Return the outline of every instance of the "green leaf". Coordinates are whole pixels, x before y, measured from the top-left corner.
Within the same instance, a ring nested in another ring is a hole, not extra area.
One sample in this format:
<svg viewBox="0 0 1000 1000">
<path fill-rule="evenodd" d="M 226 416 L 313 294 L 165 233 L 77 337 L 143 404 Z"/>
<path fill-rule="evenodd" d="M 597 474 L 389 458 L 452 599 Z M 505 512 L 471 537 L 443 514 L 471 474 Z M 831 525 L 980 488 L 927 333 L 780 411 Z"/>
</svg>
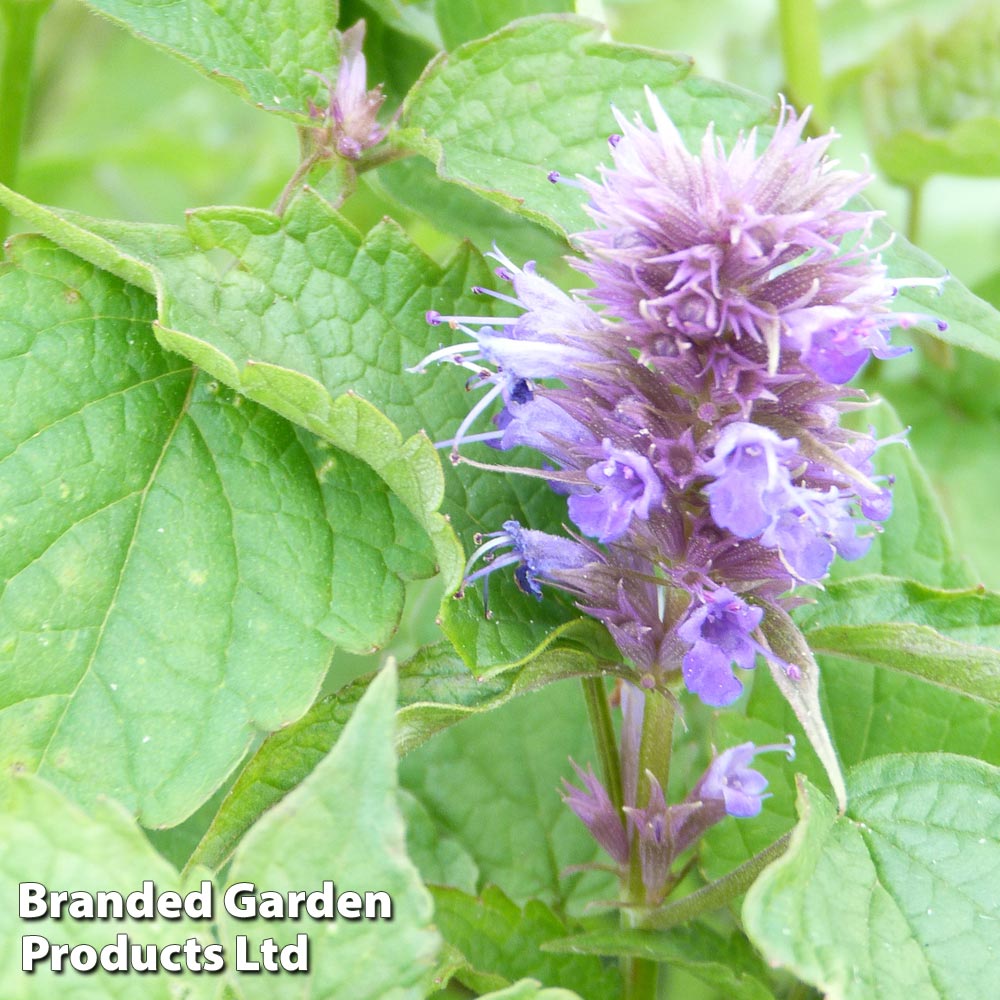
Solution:
<svg viewBox="0 0 1000 1000">
<path fill-rule="evenodd" d="M 956 552 L 951 531 L 932 486 L 917 458 L 909 448 L 896 444 L 878 449 L 873 459 L 875 472 L 880 475 L 893 477 L 893 513 L 880 533 L 876 535 L 867 555 L 856 561 L 835 560 L 831 574 L 835 581 L 867 575 L 900 576 L 938 587 L 960 587 L 976 582 L 973 574 Z M 904 429 L 888 401 L 880 400 L 877 405 L 849 417 L 843 423 L 856 429 L 872 428 L 877 438 L 890 437 Z"/>
<path fill-rule="evenodd" d="M 590 653 L 567 644 L 555 646 L 521 664 L 487 676 L 474 676 L 446 642 L 423 649 L 400 669 L 400 707 L 396 734 L 397 748 L 401 754 L 419 746 L 436 733 L 460 721 L 501 706 L 509 700 L 560 678 L 598 675 L 604 666 Z M 297 722 L 270 736 L 243 770 L 189 864 L 200 864 L 214 869 L 222 865 L 238 841 L 256 819 L 302 781 L 335 742 L 371 680 L 363 677 L 318 703 Z M 582 623 L 573 627 L 582 645 L 598 626 Z"/>
<path fill-rule="evenodd" d="M 399 803 L 405 822 L 407 842 L 407 852 L 417 867 L 424 882 L 451 886 L 472 893 L 478 882 L 478 867 L 463 846 L 452 838 L 440 836 L 432 817 L 419 801 L 403 789 L 399 792 Z"/>
<path fill-rule="evenodd" d="M 832 803 L 804 781 L 798 803 L 800 821 L 787 852 L 763 873 L 746 896 L 742 916 L 748 933 L 770 963 L 785 967 L 833 1000 L 952 1000 L 986 1000 L 994 995 L 1000 968 L 996 931 L 1000 905 L 995 886 L 1000 874 L 1000 770 L 978 761 L 947 755 L 898 755 L 868 761 L 849 775 L 850 805 L 847 815 L 838 817 Z"/>
<path fill-rule="evenodd" d="M 450 51 L 465 42 L 493 33 L 515 19 L 546 13 L 573 13 L 575 6 L 574 0 L 506 0 L 502 5 L 483 0 L 435 0 L 434 6 L 435 16 L 444 40 L 444 47 Z"/>
<path fill-rule="evenodd" d="M 780 660 L 798 673 L 794 675 L 781 664 L 767 659 L 773 681 L 794 712 L 814 751 L 823 765 L 839 806 L 843 810 L 846 804 L 846 792 L 837 754 L 831 741 L 829 729 L 822 713 L 819 698 L 819 668 L 800 630 L 783 610 L 774 606 L 767 608 L 761 628 L 770 649 Z"/>
<path fill-rule="evenodd" d="M 979 177 L 1000 175 L 1000 86 L 995 71 L 1000 35 L 1000 17 L 994 6 L 981 2 L 939 37 L 931 37 L 917 21 L 882 54 L 864 84 L 864 106 L 877 162 L 890 179 L 904 186 L 917 187 L 936 174 L 960 174 Z"/>
<path fill-rule="evenodd" d="M 397 800 L 396 763 L 393 742 L 396 678 L 392 662 L 375 677 L 333 749 L 302 784 L 253 828 L 236 852 L 228 878 L 230 884 L 243 881 L 278 892 L 320 887 L 325 879 L 335 879 L 337 893 L 376 891 L 388 893 L 392 908 L 391 920 L 318 921 L 309 925 L 309 996 L 318 998 L 422 1000 L 440 941 L 431 924 L 432 901 L 405 852 L 403 823 Z M 232 950 L 237 933 L 273 936 L 281 945 L 295 940 L 296 934 L 306 929 L 299 922 L 247 924 L 222 912 L 219 922 L 220 939 Z M 238 990 L 245 999 L 301 997 L 303 985 L 297 976 L 242 977 Z"/>
<path fill-rule="evenodd" d="M 822 672 L 821 704 L 841 761 L 848 768 L 878 755 L 906 752 L 931 753 L 941 751 L 975 757 L 1000 766 L 1000 713 L 983 703 L 888 669 L 821 655 Z M 765 802 L 763 812 L 751 822 L 732 820 L 719 824 L 708 833 L 702 857 L 708 874 L 715 879 L 724 875 L 788 831 L 795 821 L 795 771 L 805 775 L 815 784 L 824 781 L 823 769 L 807 744 L 800 740 L 796 762 L 791 765 L 776 755 L 760 755 L 753 765 L 768 777 L 771 796 Z M 776 743 L 799 730 L 791 709 L 767 678 L 756 679 L 743 716 L 733 711 L 719 714 L 713 739 L 721 749 L 750 740 L 758 744 Z"/>
<path fill-rule="evenodd" d="M 346 28 L 363 18 L 366 22 L 365 51 L 369 86 L 382 84 L 389 103 L 394 106 L 401 103 L 428 63 L 443 46 L 429 2 L 416 3 L 400 0 L 341 0 L 340 23 Z"/>
<path fill-rule="evenodd" d="M 800 609 L 796 617 L 813 651 L 886 667 L 927 680 L 946 689 L 975 697 L 994 707 L 1000 707 L 1000 595 L 979 589 L 963 591 L 939 591 L 915 582 L 875 576 L 829 586 L 820 603 Z"/>
<path fill-rule="evenodd" d="M 538 949 L 547 941 L 565 936 L 569 932 L 565 922 L 539 900 L 530 900 L 522 910 L 495 886 L 487 886 L 479 898 L 450 887 L 434 887 L 435 922 L 445 940 L 464 955 L 475 974 L 459 973 L 457 978 L 476 989 L 474 981 L 482 973 L 498 975 L 509 981 L 529 976 L 545 983 L 558 983 L 574 991 L 587 1000 L 612 1000 L 621 993 L 621 979 L 616 970 L 606 967 L 594 956 L 559 955 L 548 954 Z"/>
<path fill-rule="evenodd" d="M 597 165 L 607 159 L 607 136 L 616 129 L 611 104 L 629 115 L 648 106 L 642 88 L 652 87 L 686 139 L 700 139 L 709 121 L 715 121 L 717 134 L 728 138 L 769 118 L 769 104 L 741 90 L 691 76 L 691 60 L 675 55 L 599 41 L 600 25 L 566 15 L 535 18 L 517 23 L 486 39 L 470 42 L 432 64 L 406 100 L 395 143 L 431 158 L 442 178 L 468 187 L 494 202 L 564 236 L 589 226 L 579 190 L 547 181 L 553 168 L 571 177 L 580 172 L 595 177 Z"/>
<path fill-rule="evenodd" d="M 682 970 L 719 991 L 719 995 L 734 1000 L 771 1000 L 772 994 L 766 985 L 767 972 L 759 958 L 752 952 L 742 935 L 734 934 L 727 938 L 699 922 L 666 932 L 626 929 L 592 932 L 549 942 L 544 947 L 545 951 L 560 954 L 619 956 L 652 960 Z"/>
<path fill-rule="evenodd" d="M 553 261 L 568 250 L 567 244 L 548 230 L 498 206 L 466 187 L 447 182 L 438 177 L 433 165 L 423 157 L 407 157 L 385 165 L 365 177 L 374 179 L 379 191 L 407 209 L 419 214 L 437 229 L 459 239 L 467 239 L 482 248 L 496 243 L 501 249 L 517 258 Z"/>
<path fill-rule="evenodd" d="M 213 793 L 259 733 L 276 729 L 301 716 L 315 697 L 336 643 L 361 652 L 388 640 L 402 611 L 405 578 L 431 570 L 424 535 L 369 467 L 335 449 L 325 448 L 272 413 L 226 390 L 157 345 L 150 332 L 154 304 L 146 294 L 34 237 L 19 237 L 1 273 L 0 394 L 9 402 L 0 415 L 0 712 L 0 761 L 39 772 L 86 802 L 101 794 L 116 797 L 151 826 L 176 824 Z"/>
<path fill-rule="evenodd" d="M 409 432 L 425 429 L 436 439 L 449 439 L 469 409 L 465 372 L 449 364 L 423 374 L 405 373 L 441 343 L 441 330 L 425 322 L 429 308 L 450 315 L 490 312 L 469 288 L 491 282 L 484 260 L 467 246 L 442 269 L 391 223 L 381 224 L 364 237 L 311 191 L 296 200 L 282 220 L 268 212 L 248 209 L 206 209 L 189 212 L 187 229 L 110 222 L 43 208 L 0 188 L 0 199 L 57 241 L 64 240 L 128 280 L 141 280 L 158 291 L 158 321 L 153 329 L 163 346 L 185 356 L 223 382 L 371 464 L 433 540 L 447 593 L 457 589 L 465 562 L 451 526 L 436 510 L 443 502 L 453 525 L 468 539 L 475 531 L 495 531 L 508 518 L 555 528 L 565 519 L 565 503 L 543 481 L 460 468 L 444 476 L 435 449 L 420 432 L 404 441 L 392 421 Z M 540 603 L 520 592 L 509 575 L 493 589 L 494 625 L 486 629 L 478 594 L 447 612 L 445 626 L 468 661 L 481 669 L 519 661 L 575 613 L 555 599 Z M 496 453 L 481 445 L 484 458 Z"/>
<path fill-rule="evenodd" d="M 480 715 L 439 736 L 408 756 L 401 764 L 401 781 L 435 817 L 440 831 L 458 840 L 475 860 L 483 879 L 496 884 L 520 906 L 536 897 L 560 912 L 578 912 L 589 901 L 615 898 L 616 880 L 603 872 L 563 872 L 571 866 L 608 862 L 581 821 L 560 801 L 559 780 L 570 773 L 567 755 L 583 764 L 596 759 L 579 685 L 562 681 L 515 700 L 490 717 Z"/>
<path fill-rule="evenodd" d="M 983 516 L 994 503 L 995 446 L 1000 434 L 1000 364 L 963 349 L 954 350 L 954 366 L 946 369 L 928 364 L 907 372 L 903 366 L 887 365 L 881 371 L 877 390 L 889 396 L 902 421 L 912 427 L 908 438 L 932 480 L 954 531 L 958 550 L 968 554 L 976 574 L 954 584 L 980 581 L 995 589 L 1000 589 L 1000 520 Z"/>
<path fill-rule="evenodd" d="M 307 100 L 316 97 L 320 82 L 308 72 L 329 73 L 335 70 L 338 56 L 335 35 L 338 11 L 337 0 L 251 0 L 236 7 L 200 0 L 174 0 L 167 4 L 130 0 L 88 0 L 89 5 L 144 40 L 170 52 L 257 106 L 309 124 Z"/>
<path fill-rule="evenodd" d="M 368 14 L 375 14 L 388 27 L 398 32 L 422 41 L 435 50 L 442 47 L 441 35 L 433 11 L 433 0 L 360 0 L 361 5 L 367 10 Z M 341 21 L 347 24 L 353 23 L 351 19 L 345 17 L 345 9 L 349 4 L 341 2 Z"/>
<path fill-rule="evenodd" d="M 0 841 L 4 846 L 0 863 L 0 891 L 7 902 L 0 910 L 0 993 L 8 1000 L 45 1000 L 71 992 L 78 1000 L 169 1000 L 178 996 L 178 977 L 163 974 L 150 976 L 124 975 L 97 971 L 87 976 L 72 970 L 56 975 L 43 960 L 29 976 L 21 971 L 21 937 L 40 934 L 54 944 L 89 944 L 98 948 L 115 942 L 118 934 L 127 934 L 133 942 L 160 946 L 196 938 L 206 945 L 212 941 L 207 924 L 163 919 L 116 922 L 42 919 L 26 923 L 18 918 L 18 883 L 40 881 L 50 890 L 130 893 L 140 889 L 144 880 L 153 880 L 158 891 L 181 888 L 177 872 L 154 851 L 126 811 L 114 802 L 100 801 L 86 812 L 47 783 L 32 776 L 5 776 L 0 781 Z M 218 986 L 214 976 L 201 974 L 182 977 L 184 995 L 194 1000 L 217 995 Z M 182 891 L 199 889 L 197 880 Z"/>
<path fill-rule="evenodd" d="M 1000 359 L 1000 312 L 986 301 L 976 295 L 949 273 L 943 265 L 890 228 L 884 221 L 876 220 L 871 242 L 877 245 L 892 241 L 881 253 L 890 278 L 901 280 L 915 277 L 946 278 L 939 293 L 930 288 L 901 286 L 893 302 L 894 309 L 900 312 L 911 312 L 930 318 L 921 327 L 933 336 L 947 343 L 966 348 L 993 359 Z M 942 332 L 932 320 L 942 319 L 949 325 Z"/>
<path fill-rule="evenodd" d="M 459 300 L 469 256 L 463 253 L 444 273 L 393 225 L 383 225 L 365 239 L 317 196 L 311 193 L 295 202 L 284 219 L 254 209 L 206 209 L 189 213 L 187 231 L 174 227 L 117 223 L 49 210 L 13 196 L 7 203 L 58 242 L 64 240 L 102 267 L 116 267 L 112 252 L 139 268 L 157 291 L 158 317 L 153 330 L 163 347 L 183 355 L 221 381 L 370 464 L 432 539 L 447 588 L 457 588 L 464 560 L 452 530 L 437 511 L 443 497 L 444 479 L 437 455 L 425 434 L 404 439 L 397 427 L 361 395 L 374 397 L 389 415 L 414 424 L 419 412 L 413 397 L 427 391 L 429 380 L 405 380 L 400 374 L 423 357 L 429 328 L 423 312 Z M 461 371 L 444 372 L 454 377 L 458 397 Z M 116 269 L 127 281 L 144 276 L 125 273 Z"/>
</svg>

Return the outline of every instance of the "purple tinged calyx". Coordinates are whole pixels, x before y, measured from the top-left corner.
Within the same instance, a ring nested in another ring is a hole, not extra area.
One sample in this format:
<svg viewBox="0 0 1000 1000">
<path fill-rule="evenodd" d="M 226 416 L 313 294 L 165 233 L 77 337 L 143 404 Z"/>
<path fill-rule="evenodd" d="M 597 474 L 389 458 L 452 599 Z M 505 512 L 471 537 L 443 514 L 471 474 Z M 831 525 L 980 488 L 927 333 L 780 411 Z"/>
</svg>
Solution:
<svg viewBox="0 0 1000 1000">
<path fill-rule="evenodd" d="M 629 840 L 621 814 L 614 806 L 604 787 L 590 766 L 584 771 L 571 759 L 574 771 L 587 790 L 581 790 L 563 778 L 564 791 L 563 801 L 586 825 L 595 839 L 621 867 L 627 865 L 630 853 Z"/>
</svg>

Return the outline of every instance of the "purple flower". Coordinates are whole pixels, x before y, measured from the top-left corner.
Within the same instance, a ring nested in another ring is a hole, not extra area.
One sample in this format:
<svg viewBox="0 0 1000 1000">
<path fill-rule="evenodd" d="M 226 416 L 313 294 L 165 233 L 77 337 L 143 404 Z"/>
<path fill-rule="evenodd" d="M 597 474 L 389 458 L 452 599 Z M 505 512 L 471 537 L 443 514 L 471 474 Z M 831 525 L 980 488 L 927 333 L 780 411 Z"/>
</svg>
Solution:
<svg viewBox="0 0 1000 1000">
<path fill-rule="evenodd" d="M 514 519 L 503 523 L 503 530 L 486 535 L 487 540 L 474 551 L 467 564 L 463 587 L 480 579 L 488 580 L 489 575 L 501 568 L 515 566 L 514 575 L 519 588 L 541 600 L 541 582 L 559 583 L 558 573 L 581 568 L 595 561 L 597 557 L 587 547 L 576 542 L 540 531 L 524 528 Z M 470 574 L 473 565 L 481 560 L 488 564 Z M 488 589 L 484 584 L 484 605 L 488 608 Z M 511 550 L 500 554 L 496 554 L 504 549 Z"/>
<path fill-rule="evenodd" d="M 597 443 L 591 431 L 577 420 L 565 412 L 563 408 L 547 397 L 534 395 L 522 403 L 512 398 L 494 420 L 500 430 L 494 444 L 504 450 L 520 446 L 532 448 L 552 459 L 564 464 L 572 461 L 573 454 L 579 450 L 592 447 Z"/>
<path fill-rule="evenodd" d="M 591 201 L 588 210 L 600 228 L 582 236 L 590 257 L 578 265 L 596 282 L 593 294 L 647 342 L 667 331 L 695 340 L 725 336 L 767 344 L 769 371 L 775 372 L 782 343 L 795 337 L 795 324 L 809 321 L 809 313 L 837 302 L 857 318 L 879 310 L 885 313 L 893 290 L 875 253 L 856 241 L 844 250 L 848 234 L 867 236 L 876 213 L 848 211 L 844 205 L 868 183 L 868 177 L 835 168 L 825 157 L 834 134 L 801 141 L 806 119 L 783 104 L 777 128 L 758 156 L 756 130 L 737 140 L 728 155 L 710 126 L 697 153 L 691 153 L 653 93 L 646 89 L 653 128 L 637 117 L 634 123 L 616 112 L 623 138 L 610 149 L 614 165 L 603 172 L 601 182 L 582 181 Z"/>
<path fill-rule="evenodd" d="M 321 76 L 329 91 L 329 106 L 323 110 L 310 103 L 310 112 L 313 118 L 322 118 L 326 123 L 326 133 L 320 143 L 348 160 L 358 160 L 365 150 L 379 143 L 385 136 L 385 130 L 376 123 L 377 115 L 385 99 L 380 85 L 373 89 L 367 89 L 367 66 L 362 50 L 366 26 L 364 21 L 360 20 L 341 35 L 341 57 L 335 85 Z"/>
<path fill-rule="evenodd" d="M 825 576 L 836 552 L 849 561 L 862 557 L 870 547 L 872 535 L 858 536 L 857 529 L 863 522 L 851 516 L 853 497 L 840 495 L 832 486 L 827 493 L 800 487 L 789 487 L 783 508 L 760 537 L 762 544 L 779 549 L 782 558 L 798 578 L 804 581 L 816 581 Z"/>
<path fill-rule="evenodd" d="M 467 342 L 434 350 L 407 371 L 423 372 L 429 364 L 448 362 L 470 370 L 469 386 L 490 386 L 459 426 L 453 439 L 438 443 L 438 447 L 450 446 L 455 454 L 463 442 L 479 441 L 502 442 L 504 429 L 472 435 L 466 433 L 499 397 L 508 408 L 511 403 L 525 403 L 533 398 L 532 380 L 569 377 L 608 360 L 600 344 L 603 325 L 591 309 L 536 274 L 531 261 L 520 270 L 497 250 L 493 256 L 504 263 L 497 274 L 513 282 L 518 298 L 478 287 L 474 290 L 524 310 L 520 315 L 507 317 L 447 316 L 431 309 L 426 315 L 427 322 L 435 326 L 445 323 L 473 338 Z"/>
<path fill-rule="evenodd" d="M 563 801 L 584 823 L 597 841 L 619 865 L 627 865 L 630 853 L 629 842 L 621 814 L 616 810 L 605 789 L 589 765 L 585 773 L 573 760 L 570 760 L 577 776 L 584 784 L 586 791 L 579 789 L 563 778 L 564 790 Z"/>
<path fill-rule="evenodd" d="M 542 462 L 509 467 L 512 474 L 540 476 L 567 499 L 569 518 L 595 545 L 536 534 L 510 522 L 474 554 L 466 581 L 486 580 L 497 567 L 513 567 L 518 586 L 537 597 L 548 583 L 572 595 L 579 609 L 605 624 L 641 688 L 668 691 L 679 673 L 693 693 L 713 707 L 732 703 L 743 690 L 738 671 L 752 669 L 759 653 L 796 678 L 797 668 L 776 658 L 754 636 L 766 613 L 795 605 L 794 586 L 821 581 L 835 557 L 860 558 L 891 509 L 890 477 L 872 476 L 875 437 L 840 427 L 841 414 L 864 403 L 863 392 L 842 388 L 869 356 L 894 357 L 890 329 L 927 319 L 892 309 L 896 286 L 940 283 L 926 278 L 889 282 L 878 251 L 869 241 L 875 214 L 846 207 L 868 180 L 826 160 L 832 136 L 803 140 L 805 119 L 784 106 L 768 142 L 751 132 L 725 149 L 709 127 L 698 149 L 689 151 L 657 99 L 648 93 L 650 124 L 618 116 L 622 131 L 611 143 L 612 166 L 580 184 L 597 228 L 578 237 L 584 256 L 578 265 L 594 282 L 586 300 L 559 290 L 527 264 L 521 269 L 496 250 L 498 277 L 513 284 L 513 295 L 480 289 L 514 314 L 499 318 L 428 314 L 428 321 L 464 331 L 469 342 L 431 352 L 422 362 L 451 361 L 470 371 L 469 385 L 486 389 L 450 440 L 453 461 L 479 465 L 457 452 L 462 442 L 484 441 L 498 449 L 530 447 Z M 646 844 L 670 839 L 653 804 L 645 816 Z M 473 434 L 475 420 L 492 415 L 491 429 Z M 475 561 L 496 556 L 495 562 L 473 571 Z"/>
<path fill-rule="evenodd" d="M 646 890 L 647 902 L 652 905 L 659 902 L 671 878 L 671 868 L 677 855 L 676 832 L 688 815 L 699 807 L 685 804 L 671 806 L 667 805 L 662 787 L 652 772 L 646 771 L 649 788 L 649 800 L 643 809 L 627 805 L 624 809 L 636 833 L 643 884 Z"/>
<path fill-rule="evenodd" d="M 742 693 L 743 684 L 732 673 L 733 663 L 746 671 L 754 668 L 756 654 L 763 649 L 751 636 L 763 617 L 763 608 L 750 606 L 726 587 L 721 587 L 713 593 L 706 594 L 699 603 L 695 603 L 677 630 L 677 635 L 691 646 L 683 658 L 682 668 L 686 686 L 706 704 L 714 706 L 731 704 Z"/>
<path fill-rule="evenodd" d="M 822 379 L 830 383 L 842 384 L 854 377 L 871 355 L 881 359 L 890 359 L 910 352 L 911 346 L 893 347 L 889 344 L 888 328 L 901 318 L 890 315 L 857 315 L 856 311 L 839 304 L 804 311 L 803 316 L 789 316 L 791 343 L 799 350 L 802 361 Z"/>
<path fill-rule="evenodd" d="M 757 754 L 770 751 L 784 751 L 790 760 L 794 759 L 794 741 L 789 737 L 789 743 L 762 746 L 758 747 L 750 742 L 728 749 L 714 759 L 702 777 L 688 797 L 688 801 L 700 801 L 706 806 L 719 808 L 726 814 L 740 818 L 749 818 L 759 814 L 768 783 L 763 775 L 748 766 Z"/>
<path fill-rule="evenodd" d="M 705 490 L 710 500 L 710 509 L 715 523 L 742 538 L 756 537 L 772 523 L 785 498 L 791 475 L 782 463 L 795 458 L 797 450 L 797 440 L 783 440 L 769 428 L 742 421 L 726 425 L 715 446 L 714 457 L 703 465 L 703 471 L 715 479 Z"/>
<path fill-rule="evenodd" d="M 613 447 L 610 440 L 605 438 L 602 445 L 605 458 L 589 466 L 586 471 L 587 478 L 598 487 L 597 491 L 571 496 L 568 503 L 570 516 L 585 534 L 607 543 L 619 538 L 628 530 L 633 517 L 643 520 L 649 519 L 651 508 L 663 499 L 663 487 L 649 460 L 638 453 Z"/>
</svg>

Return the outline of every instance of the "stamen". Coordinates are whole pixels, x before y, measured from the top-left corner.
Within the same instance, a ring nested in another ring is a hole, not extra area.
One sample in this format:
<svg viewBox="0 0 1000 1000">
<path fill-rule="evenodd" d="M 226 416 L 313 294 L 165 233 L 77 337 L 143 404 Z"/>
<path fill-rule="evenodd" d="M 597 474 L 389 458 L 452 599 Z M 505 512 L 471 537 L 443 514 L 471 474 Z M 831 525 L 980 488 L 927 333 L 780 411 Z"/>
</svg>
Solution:
<svg viewBox="0 0 1000 1000">
<path fill-rule="evenodd" d="M 441 361 L 451 361 L 457 364 L 462 364 L 461 355 L 478 353 L 481 349 L 479 343 L 471 342 L 471 343 L 442 347 L 423 358 L 417 365 L 406 369 L 407 372 L 421 374 L 425 372 L 427 365 Z"/>
</svg>

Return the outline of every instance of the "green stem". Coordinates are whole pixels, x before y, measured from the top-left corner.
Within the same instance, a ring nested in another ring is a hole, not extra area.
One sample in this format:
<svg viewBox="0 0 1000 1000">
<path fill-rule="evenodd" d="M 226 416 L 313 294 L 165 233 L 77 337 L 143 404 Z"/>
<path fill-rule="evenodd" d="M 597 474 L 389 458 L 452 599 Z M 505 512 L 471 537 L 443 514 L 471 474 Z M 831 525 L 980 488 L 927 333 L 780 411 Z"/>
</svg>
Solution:
<svg viewBox="0 0 1000 1000">
<path fill-rule="evenodd" d="M 0 183 L 10 187 L 15 184 L 28 108 L 36 36 L 40 19 L 51 4 L 51 0 L 8 0 L 0 3 L 4 24 L 4 48 L 0 73 Z M 6 209 L 0 207 L 0 240 L 7 235 L 11 216 Z"/>
<path fill-rule="evenodd" d="M 674 706 L 669 698 L 655 691 L 648 691 L 645 697 L 642 732 L 639 756 L 637 803 L 648 804 L 650 789 L 650 774 L 657 780 L 666 793 L 668 788 L 674 716 Z M 656 1000 L 659 966 L 654 960 L 632 957 L 624 959 L 625 1000 Z M 642 881 L 640 852 L 636 841 L 633 846 L 627 889 L 627 900 L 632 906 L 622 910 L 622 924 L 627 927 L 636 927 L 647 903 L 645 886 Z"/>
<path fill-rule="evenodd" d="M 647 771 L 657 779 L 666 795 L 668 787 L 673 734 L 674 704 L 669 698 L 655 691 L 648 691 L 645 700 L 640 752 L 638 802 L 648 802 L 649 782 Z"/>
<path fill-rule="evenodd" d="M 810 131 L 817 134 L 823 131 L 821 124 L 827 121 L 827 94 L 821 64 L 819 16 L 815 0 L 779 0 L 779 26 L 783 62 L 786 80 L 792 102 L 799 108 L 812 104 L 813 112 L 810 124 Z"/>
<path fill-rule="evenodd" d="M 655 1000 L 657 993 L 659 968 L 657 963 L 649 959 L 630 958 L 625 960 L 626 965 L 624 985 L 624 1000 Z"/>
<path fill-rule="evenodd" d="M 623 802 L 622 783 L 620 762 L 612 719 L 604 684 L 601 678 L 592 677 L 581 680 L 591 727 L 600 764 L 602 780 L 616 809 L 620 812 Z"/>
<path fill-rule="evenodd" d="M 787 847 L 791 833 L 783 836 L 740 866 L 720 879 L 665 907 L 647 914 L 639 919 L 638 926 L 644 929 L 665 930 L 686 922 L 700 915 L 720 908 L 746 891 L 765 867 L 784 853 Z"/>
<path fill-rule="evenodd" d="M 321 160 L 321 156 L 319 152 L 314 152 L 302 160 L 280 194 L 273 208 L 274 214 L 280 217 L 284 214 L 290 202 L 304 182 L 309 173 Z"/>
</svg>

